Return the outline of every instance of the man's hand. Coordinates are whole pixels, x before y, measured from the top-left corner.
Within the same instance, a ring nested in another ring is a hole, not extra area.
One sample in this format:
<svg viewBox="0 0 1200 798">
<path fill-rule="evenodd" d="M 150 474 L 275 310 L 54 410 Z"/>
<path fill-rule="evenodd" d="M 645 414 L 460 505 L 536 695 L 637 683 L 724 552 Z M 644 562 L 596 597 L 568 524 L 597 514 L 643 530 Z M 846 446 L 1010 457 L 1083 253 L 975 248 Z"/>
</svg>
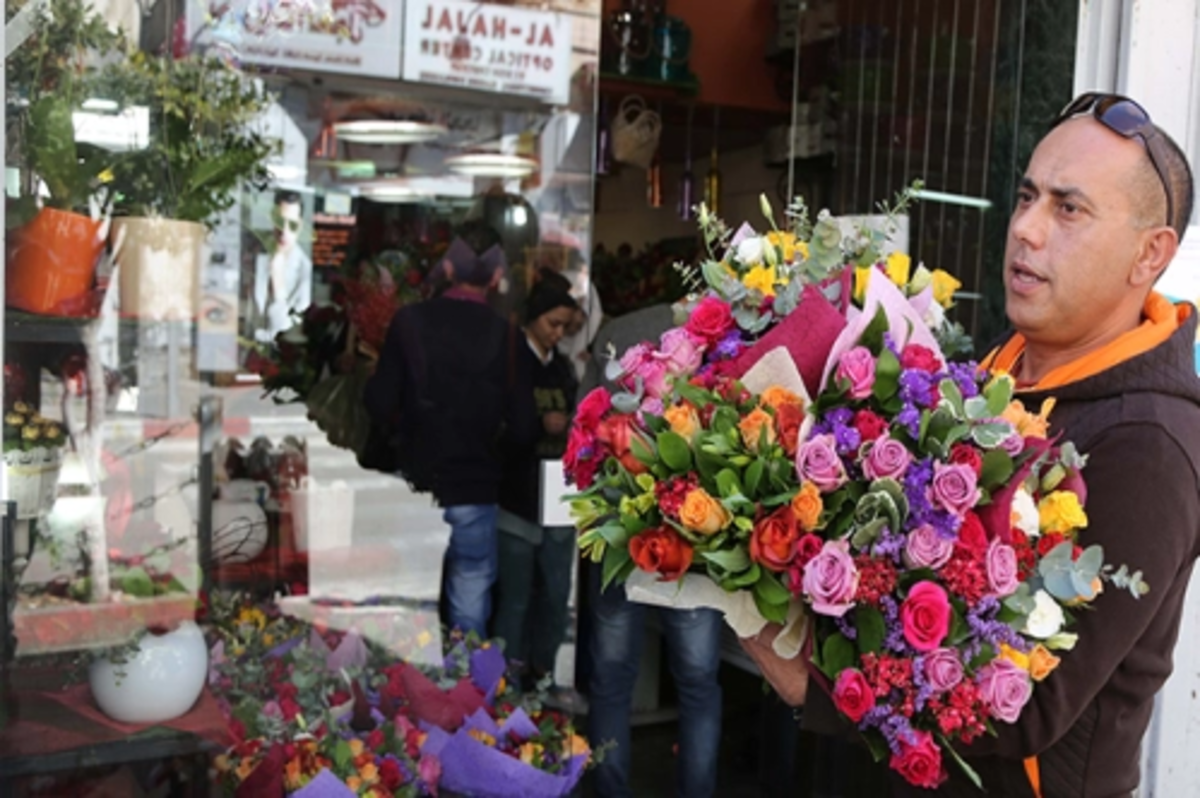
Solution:
<svg viewBox="0 0 1200 798">
<path fill-rule="evenodd" d="M 809 677 L 804 656 L 800 655 L 793 659 L 784 659 L 775 653 L 771 645 L 782 629 L 781 625 L 770 623 L 759 634 L 751 638 L 739 638 L 740 644 L 757 665 L 763 676 L 772 686 L 785 703 L 793 707 L 803 706 L 806 698 Z"/>
<path fill-rule="evenodd" d="M 543 415 L 543 424 L 545 429 L 549 434 L 556 435 L 563 433 L 566 429 L 568 424 L 568 418 L 566 414 L 558 411 L 552 411 Z"/>
</svg>

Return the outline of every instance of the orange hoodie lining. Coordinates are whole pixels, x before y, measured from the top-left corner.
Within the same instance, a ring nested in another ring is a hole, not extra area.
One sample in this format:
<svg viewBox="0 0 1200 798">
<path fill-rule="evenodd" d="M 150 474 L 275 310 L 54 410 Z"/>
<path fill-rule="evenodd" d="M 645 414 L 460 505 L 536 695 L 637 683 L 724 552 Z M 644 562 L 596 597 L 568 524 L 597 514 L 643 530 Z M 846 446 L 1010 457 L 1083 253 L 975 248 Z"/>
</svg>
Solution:
<svg viewBox="0 0 1200 798">
<path fill-rule="evenodd" d="M 1156 292 L 1150 292 L 1144 307 L 1144 321 L 1137 327 L 1104 346 L 1050 372 L 1033 386 L 1020 385 L 1021 390 L 1050 390 L 1091 377 L 1111 367 L 1151 350 L 1166 341 L 1191 314 L 1191 306 L 1185 302 L 1177 306 Z M 990 371 L 1004 371 L 1016 376 L 1013 371 L 1025 349 L 1025 338 L 1018 333 L 984 360 L 983 367 Z"/>
</svg>

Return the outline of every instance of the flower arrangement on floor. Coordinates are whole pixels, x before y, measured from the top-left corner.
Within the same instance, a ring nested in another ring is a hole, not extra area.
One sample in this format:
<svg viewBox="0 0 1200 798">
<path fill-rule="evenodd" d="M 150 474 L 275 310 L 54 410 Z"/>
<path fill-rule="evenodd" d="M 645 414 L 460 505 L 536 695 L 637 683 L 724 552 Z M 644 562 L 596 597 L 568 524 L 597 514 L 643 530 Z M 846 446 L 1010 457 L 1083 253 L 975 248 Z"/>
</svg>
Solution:
<svg viewBox="0 0 1200 798">
<path fill-rule="evenodd" d="M 880 231 L 844 234 L 826 213 L 810 226 L 801 203 L 789 209 L 795 229 L 760 236 L 745 228 L 733 237 L 701 208 L 700 222 L 715 255 L 691 281 L 696 293 L 658 343 L 635 346 L 609 365 L 621 392 L 593 391 L 579 407 L 565 459 L 568 478 L 583 491 L 572 502 L 583 551 L 602 565 L 604 583 L 625 582 L 630 598 L 654 603 L 719 607 L 740 636 L 751 636 L 769 620 L 785 624 L 774 646 L 781 656 L 800 656 L 875 753 L 915 785 L 935 788 L 945 777 L 944 757 L 958 759 L 953 749 L 1018 718 L 1034 687 L 1073 645 L 1070 612 L 1093 599 L 1106 581 L 1139 597 L 1149 589 L 1138 574 L 1106 564 L 1100 546 L 1084 547 L 1084 459 L 1070 443 L 1047 441 L 1048 407 L 1033 415 L 1013 398 L 1013 380 L 949 361 L 942 346 L 961 351 L 969 342 L 944 315 L 956 284 L 952 277 L 918 268 L 913 275 L 903 254 L 883 255 Z"/>
<path fill-rule="evenodd" d="M 534 696 L 518 697 L 504 679 L 508 666 L 499 645 L 455 636 L 440 667 L 420 666 L 401 661 L 352 632 L 341 634 L 306 626 L 271 609 L 237 599 L 216 613 L 210 683 L 227 707 L 236 744 L 217 761 L 218 777 L 230 793 L 240 796 L 403 796 L 436 795 L 439 789 L 477 796 L 559 796 L 571 793 L 589 762 L 591 751 L 566 716 L 544 709 Z"/>
</svg>

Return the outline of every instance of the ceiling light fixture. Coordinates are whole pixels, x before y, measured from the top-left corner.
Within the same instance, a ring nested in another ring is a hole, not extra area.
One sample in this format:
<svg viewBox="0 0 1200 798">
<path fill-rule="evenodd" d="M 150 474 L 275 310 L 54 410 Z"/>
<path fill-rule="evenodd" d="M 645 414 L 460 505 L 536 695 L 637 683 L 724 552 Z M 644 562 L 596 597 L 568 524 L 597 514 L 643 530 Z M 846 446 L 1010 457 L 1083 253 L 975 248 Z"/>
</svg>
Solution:
<svg viewBox="0 0 1200 798">
<path fill-rule="evenodd" d="M 403 203 L 414 203 L 424 201 L 431 198 L 429 194 L 405 183 L 390 181 L 381 181 L 374 183 L 359 184 L 358 189 L 360 197 L 377 202 L 398 204 Z"/>
<path fill-rule="evenodd" d="M 524 156 L 494 153 L 472 153 L 445 158 L 445 165 L 452 171 L 459 174 L 474 177 L 513 178 L 524 178 L 536 171 L 538 164 L 536 160 Z"/>
<path fill-rule="evenodd" d="M 448 132 L 447 126 L 427 122 L 408 120 L 353 120 L 337 122 L 333 126 L 337 139 L 353 143 L 382 145 L 419 143 L 435 140 Z"/>
</svg>

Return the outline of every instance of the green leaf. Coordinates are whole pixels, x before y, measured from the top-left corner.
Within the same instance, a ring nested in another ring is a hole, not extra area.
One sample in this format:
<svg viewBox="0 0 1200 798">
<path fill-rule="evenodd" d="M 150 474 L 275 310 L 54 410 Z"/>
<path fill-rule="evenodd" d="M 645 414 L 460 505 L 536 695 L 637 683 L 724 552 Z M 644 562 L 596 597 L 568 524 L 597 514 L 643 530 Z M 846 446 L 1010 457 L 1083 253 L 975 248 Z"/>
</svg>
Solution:
<svg viewBox="0 0 1200 798">
<path fill-rule="evenodd" d="M 764 460 L 757 459 L 747 467 L 744 479 L 744 492 L 749 497 L 755 497 L 762 479 L 765 468 Z"/>
<path fill-rule="evenodd" d="M 989 414 L 993 417 L 1000 417 L 1012 401 L 1013 393 L 1013 383 L 1009 380 L 995 380 L 988 388 L 985 394 L 987 401 Z"/>
<path fill-rule="evenodd" d="M 730 588 L 737 589 L 749 588 L 761 578 L 762 569 L 757 563 L 753 563 L 746 571 L 730 578 L 727 583 Z"/>
<path fill-rule="evenodd" d="M 886 631 L 886 625 L 883 615 L 879 610 L 869 606 L 861 605 L 855 610 L 857 634 L 856 642 L 860 654 L 877 653 L 882 652 Z"/>
<path fill-rule="evenodd" d="M 629 555 L 627 548 L 608 547 L 605 552 L 602 568 L 602 591 L 607 589 L 614 582 L 618 584 L 623 583 L 636 566 Z"/>
<path fill-rule="evenodd" d="M 608 546 L 620 548 L 626 547 L 631 534 L 626 528 L 619 523 L 609 522 L 598 528 L 596 531 L 604 540 Z"/>
<path fill-rule="evenodd" d="M 829 679 L 835 679 L 840 672 L 854 666 L 856 661 L 855 649 L 853 644 L 841 633 L 834 633 L 822 644 L 821 669 Z"/>
<path fill-rule="evenodd" d="M 737 475 L 733 469 L 724 469 L 716 475 L 716 483 L 721 498 L 728 498 L 733 496 L 742 494 L 742 487 Z"/>
<path fill-rule="evenodd" d="M 875 380 L 872 390 L 872 395 L 880 402 L 886 402 L 897 395 L 901 370 L 900 362 L 894 353 L 885 348 L 879 355 L 876 365 Z"/>
<path fill-rule="evenodd" d="M 755 592 L 762 595 L 766 600 L 773 604 L 787 604 L 791 598 L 791 594 L 780 582 L 776 576 L 769 571 L 763 570 L 760 579 L 755 585 Z"/>
<path fill-rule="evenodd" d="M 659 454 L 665 464 L 677 473 L 685 473 L 692 469 L 692 455 L 691 450 L 686 440 L 676 433 L 668 431 L 658 434 L 657 439 Z"/>
<path fill-rule="evenodd" d="M 956 752 L 951 744 L 944 736 L 939 734 L 938 738 L 944 751 L 948 752 L 950 756 L 962 770 L 967 777 L 975 786 L 978 790 L 983 790 L 982 781 L 980 777 L 970 765 Z"/>
<path fill-rule="evenodd" d="M 648 467 L 653 467 L 658 464 L 658 460 L 649 442 L 644 440 L 641 436 L 631 435 L 629 440 L 630 442 L 630 449 L 637 460 Z"/>
<path fill-rule="evenodd" d="M 130 568 L 120 579 L 120 589 L 123 593 L 140 598 L 148 598 L 154 596 L 154 582 L 144 568 L 136 566 Z"/>
<path fill-rule="evenodd" d="M 700 552 L 702 558 L 717 565 L 729 573 L 738 573 L 750 567 L 752 563 L 745 549 L 740 547 L 732 549 Z"/>
<path fill-rule="evenodd" d="M 951 379 L 944 379 L 939 384 L 939 393 L 941 397 L 941 401 L 939 404 L 939 409 L 944 406 L 948 406 L 957 420 L 962 420 L 967 418 L 962 394 L 956 383 Z"/>
<path fill-rule="evenodd" d="M 344 740 L 339 740 L 336 744 L 334 750 L 334 762 L 338 771 L 345 771 L 349 765 L 353 757 L 348 741 Z"/>
<path fill-rule="evenodd" d="M 982 465 L 980 482 L 984 487 L 1001 486 L 1007 484 L 1016 469 L 1011 456 L 1001 449 L 993 449 L 985 452 L 982 458 Z"/>
<path fill-rule="evenodd" d="M 883 345 L 883 336 L 889 329 L 889 322 L 884 309 L 880 307 L 860 337 L 860 344 L 873 352 L 882 351 L 887 351 Z M 877 363 L 877 381 L 878 377 L 879 366 Z M 872 280 L 876 276 L 872 274 Z"/>
<path fill-rule="evenodd" d="M 952 610 L 952 620 L 950 630 L 947 638 L 950 645 L 956 646 L 967 640 L 972 634 L 969 626 L 959 608 L 955 605 Z"/>
<path fill-rule="evenodd" d="M 993 424 L 981 424 L 974 427 L 971 432 L 972 439 L 981 447 L 985 449 L 992 449 L 999 446 L 1012 432 L 1011 426 L 1006 423 L 997 423 Z"/>
</svg>

